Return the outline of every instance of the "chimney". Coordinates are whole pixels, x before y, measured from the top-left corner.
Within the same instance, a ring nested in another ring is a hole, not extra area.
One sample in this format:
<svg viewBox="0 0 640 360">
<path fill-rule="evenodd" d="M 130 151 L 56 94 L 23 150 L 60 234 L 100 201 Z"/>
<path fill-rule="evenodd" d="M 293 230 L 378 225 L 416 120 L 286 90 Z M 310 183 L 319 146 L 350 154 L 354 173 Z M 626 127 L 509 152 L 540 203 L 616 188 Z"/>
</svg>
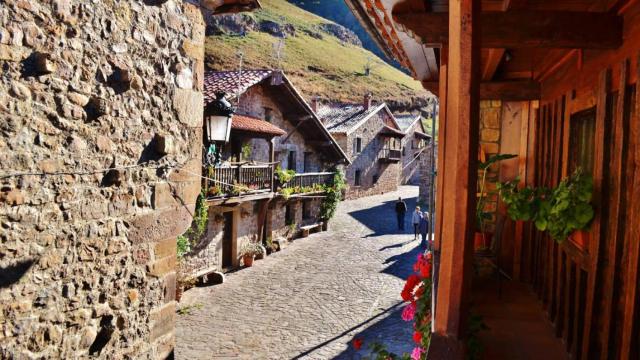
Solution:
<svg viewBox="0 0 640 360">
<path fill-rule="evenodd" d="M 317 113 L 318 109 L 318 98 L 317 96 L 313 96 L 311 100 L 311 101 L 310 105 L 312 110 Z"/>
<path fill-rule="evenodd" d="M 366 93 L 364 97 L 364 103 L 363 101 L 364 111 L 369 110 L 369 109 L 371 106 L 372 99 L 372 95 L 370 93 Z"/>
</svg>

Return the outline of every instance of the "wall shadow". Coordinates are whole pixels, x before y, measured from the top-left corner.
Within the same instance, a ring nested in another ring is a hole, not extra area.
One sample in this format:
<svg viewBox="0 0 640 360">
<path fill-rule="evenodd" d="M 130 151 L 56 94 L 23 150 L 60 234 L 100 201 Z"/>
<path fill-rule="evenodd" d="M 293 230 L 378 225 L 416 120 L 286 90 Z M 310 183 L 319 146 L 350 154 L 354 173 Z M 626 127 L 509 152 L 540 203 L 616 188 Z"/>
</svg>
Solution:
<svg viewBox="0 0 640 360">
<path fill-rule="evenodd" d="M 398 230 L 395 208 L 396 199 L 388 201 L 373 207 L 350 212 L 348 214 L 374 232 L 365 237 L 374 237 L 392 234 L 412 234 L 413 230 L 411 227 L 411 215 L 417 203 L 417 196 L 412 198 L 402 199 L 406 202 L 408 211 L 405 217 L 405 228 L 404 232 Z"/>
</svg>

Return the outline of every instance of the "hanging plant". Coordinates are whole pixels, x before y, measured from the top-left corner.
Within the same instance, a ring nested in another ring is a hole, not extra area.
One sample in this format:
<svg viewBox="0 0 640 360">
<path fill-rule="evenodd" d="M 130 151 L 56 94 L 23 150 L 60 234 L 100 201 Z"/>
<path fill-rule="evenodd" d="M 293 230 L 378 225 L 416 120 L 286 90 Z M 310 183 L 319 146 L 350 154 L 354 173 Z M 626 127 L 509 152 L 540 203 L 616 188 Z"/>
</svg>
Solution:
<svg viewBox="0 0 640 360">
<path fill-rule="evenodd" d="M 342 192 L 346 186 L 344 175 L 339 169 L 334 175 L 333 184 L 324 188 L 325 196 L 321 205 L 320 213 L 320 217 L 325 221 L 330 220 L 335 214 L 337 206 L 342 198 Z"/>
<path fill-rule="evenodd" d="M 285 184 L 292 180 L 295 177 L 296 173 L 294 170 L 282 170 L 280 166 L 277 166 L 275 170 L 275 174 L 278 180 L 281 184 Z"/>
<path fill-rule="evenodd" d="M 177 254 L 178 258 L 182 258 L 186 254 L 190 252 L 192 247 L 199 241 L 206 231 L 208 216 L 208 206 L 206 202 L 206 195 L 203 189 L 196 201 L 196 205 L 191 226 L 181 235 L 177 237 Z"/>
<path fill-rule="evenodd" d="M 558 186 L 552 191 L 548 207 L 545 211 L 548 215 L 545 228 L 554 240 L 561 242 L 568 238 L 574 231 L 586 229 L 593 218 L 595 213 L 591 204 L 591 200 L 593 191 L 593 180 L 591 176 L 584 174 L 582 170 L 578 169 L 569 178 L 562 180 Z"/>
<path fill-rule="evenodd" d="M 501 200 L 507 205 L 507 213 L 512 220 L 517 221 L 529 221 L 535 219 L 540 203 L 540 199 L 535 188 L 526 187 L 518 190 L 519 177 L 514 180 L 508 182 L 498 183 L 497 186 Z"/>
</svg>

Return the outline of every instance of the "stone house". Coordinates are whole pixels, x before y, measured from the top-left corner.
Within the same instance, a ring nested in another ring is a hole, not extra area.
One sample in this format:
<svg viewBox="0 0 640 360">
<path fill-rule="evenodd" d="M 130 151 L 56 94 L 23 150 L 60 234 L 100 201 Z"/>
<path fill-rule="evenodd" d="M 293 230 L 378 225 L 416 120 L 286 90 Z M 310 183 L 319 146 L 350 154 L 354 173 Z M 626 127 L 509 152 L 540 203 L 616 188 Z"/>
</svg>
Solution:
<svg viewBox="0 0 640 360">
<path fill-rule="evenodd" d="M 205 17 L 218 13 L 257 7 L 257 1 L 225 1 L 222 9 L 214 1 L 156 1 L 122 0 L 91 2 L 72 0 L 30 1 L 5 0 L 0 7 L 0 164 L 0 281 L 0 359 L 49 358 L 69 359 L 95 357 L 161 359 L 170 357 L 174 346 L 176 237 L 189 226 L 196 197 L 200 190 Z"/>
<path fill-rule="evenodd" d="M 362 104 L 336 104 L 319 106 L 317 99 L 312 102 L 317 110 L 319 116 L 329 131 L 345 151 L 352 164 L 346 168 L 345 174 L 347 182 L 346 198 L 354 198 L 387 192 L 396 190 L 401 172 L 401 145 L 404 135 L 390 110 L 385 103 L 373 104 L 370 95 L 366 95 Z"/>
<path fill-rule="evenodd" d="M 400 178 L 400 184 L 419 185 L 421 177 L 420 165 L 423 157 L 429 156 L 426 150 L 431 138 L 427 133 L 420 114 L 415 115 L 411 114 L 395 114 L 394 116 L 402 132 L 406 134 L 402 141 L 402 159 L 401 163 L 402 167 L 402 172 Z"/>
<path fill-rule="evenodd" d="M 305 187 L 332 183 L 336 167 L 349 162 L 346 155 L 287 77 L 279 71 L 265 70 L 245 70 L 241 71 L 208 72 L 205 77 L 205 104 L 215 100 L 215 93 L 224 92 L 237 109 L 232 118 L 230 141 L 226 144 L 218 144 L 220 153 L 218 161 L 206 163 L 203 173 L 208 179 L 204 181 L 209 209 L 208 228 L 202 240 L 181 260 L 181 269 L 186 274 L 197 276 L 215 271 L 223 271 L 240 266 L 239 252 L 243 245 L 249 242 L 258 242 L 264 244 L 272 240 L 278 240 L 281 246 L 298 233 L 301 227 L 318 223 L 321 198 L 312 194 L 282 195 L 288 187 Z M 295 177 L 287 184 L 280 184 L 275 173 L 278 167 L 296 171 Z"/>
</svg>

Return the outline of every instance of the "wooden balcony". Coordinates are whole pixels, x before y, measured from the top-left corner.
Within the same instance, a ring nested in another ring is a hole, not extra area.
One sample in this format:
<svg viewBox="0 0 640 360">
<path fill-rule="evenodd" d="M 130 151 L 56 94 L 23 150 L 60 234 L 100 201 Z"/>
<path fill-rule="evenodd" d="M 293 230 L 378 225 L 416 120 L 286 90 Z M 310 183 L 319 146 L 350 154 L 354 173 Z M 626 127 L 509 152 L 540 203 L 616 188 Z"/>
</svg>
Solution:
<svg viewBox="0 0 640 360">
<path fill-rule="evenodd" d="M 203 175 L 208 179 L 204 179 L 204 188 L 207 189 L 207 199 L 224 198 L 269 193 L 273 192 L 273 179 L 274 169 L 272 165 L 241 165 L 239 166 L 216 167 L 208 166 L 203 169 Z"/>
<path fill-rule="evenodd" d="M 293 188 L 297 187 L 302 188 L 308 188 L 313 187 L 319 185 L 332 185 L 335 173 L 331 172 L 317 172 L 315 173 L 308 173 L 296 174 L 294 178 L 288 182 L 283 184 L 279 184 L 279 188 Z"/>
<path fill-rule="evenodd" d="M 382 150 L 379 160 L 383 162 L 399 162 L 401 159 L 402 154 L 400 150 L 386 148 Z"/>
</svg>

